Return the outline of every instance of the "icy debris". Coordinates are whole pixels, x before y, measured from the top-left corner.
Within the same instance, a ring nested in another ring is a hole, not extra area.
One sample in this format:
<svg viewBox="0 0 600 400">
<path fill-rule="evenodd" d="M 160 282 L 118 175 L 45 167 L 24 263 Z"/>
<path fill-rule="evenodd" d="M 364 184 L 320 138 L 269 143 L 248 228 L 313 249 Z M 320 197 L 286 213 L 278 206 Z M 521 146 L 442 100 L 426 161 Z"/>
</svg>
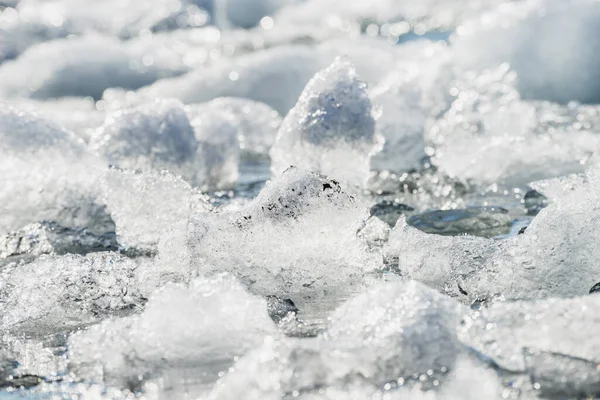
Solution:
<svg viewBox="0 0 600 400">
<path fill-rule="evenodd" d="M 453 82 L 449 92 L 454 95 L 452 104 L 442 117 L 435 122 L 428 133 L 428 140 L 436 147 L 432 162 L 448 175 L 482 184 L 495 184 L 522 187 L 531 181 L 583 171 L 584 165 L 600 144 L 600 137 L 594 132 L 600 125 L 597 107 L 572 105 L 562 106 L 545 102 L 523 101 L 514 86 L 515 74 L 509 70 L 508 64 L 480 73 L 464 73 L 464 79 Z"/>
<path fill-rule="evenodd" d="M 293 106 L 306 83 L 323 65 L 322 57 L 316 50 L 306 46 L 293 46 L 287 45 L 255 52 L 232 59 L 223 59 L 206 68 L 195 70 L 179 77 L 162 80 L 137 92 L 135 101 L 140 102 L 158 97 L 169 97 L 176 98 L 187 104 L 205 102 L 220 97 L 240 97 L 265 103 L 272 107 L 283 115 Z M 105 98 L 110 103 L 116 101 L 120 103 L 127 100 L 118 96 Z"/>
<path fill-rule="evenodd" d="M 354 68 L 345 60 L 337 59 L 332 65 L 315 75 L 307 85 L 294 108 L 287 115 L 279 131 L 274 145 L 271 151 L 272 171 L 276 176 L 291 165 L 325 174 L 341 181 L 359 186 L 365 183 L 369 176 L 369 156 L 376 147 L 375 122 L 371 113 L 371 103 L 366 90 L 366 85 L 357 78 Z"/>
<path fill-rule="evenodd" d="M 63 227 L 53 222 L 43 222 L 30 224 L 16 231 L 0 236 L 0 266 L 15 261 L 23 261 L 28 262 L 33 260 L 42 254 L 65 254 L 69 253 L 82 254 L 99 251 L 116 250 L 116 242 L 113 234 L 96 235 L 83 228 L 76 229 Z"/>
<path fill-rule="evenodd" d="M 387 223 L 376 217 L 372 217 L 367 220 L 365 225 L 358 233 L 359 237 L 363 238 L 369 246 L 374 247 L 382 247 L 388 240 L 391 229 Z"/>
<path fill-rule="evenodd" d="M 139 282 L 136 278 L 136 270 L 143 267 L 143 261 L 134 261 L 110 252 L 89 254 L 85 256 L 75 255 L 51 256 L 43 255 L 31 263 L 22 265 L 14 265 L 3 271 L 0 294 L 1 324 L 3 329 L 34 334 L 66 330 L 96 322 L 110 315 L 127 315 L 144 306 L 147 289 L 143 290 L 144 285 L 154 288 L 150 282 Z"/>
<path fill-rule="evenodd" d="M 597 260 L 599 256 L 595 244 L 599 233 L 595 217 L 598 206 L 598 173 L 596 169 L 590 169 L 583 184 L 580 177 L 563 178 L 534 185 L 539 188 L 545 187 L 549 189 L 548 193 L 559 193 L 557 201 L 541 211 L 522 234 L 502 240 L 496 240 L 464 236 L 444 237 L 420 232 L 400 221 L 392 231 L 386 250 L 386 259 L 397 258 L 402 274 L 455 296 L 465 296 L 471 300 L 487 299 L 499 295 L 507 299 L 534 299 L 552 297 L 569 297 L 587 294 L 598 280 Z M 564 188 L 562 194 L 558 187 Z"/>
<path fill-rule="evenodd" d="M 160 169 L 168 169 L 175 173 L 186 172 L 186 177 L 194 179 L 194 170 L 193 166 L 198 146 L 193 129 L 189 121 L 182 104 L 174 100 L 157 100 L 151 103 L 108 116 L 105 122 L 92 139 L 91 145 L 108 159 L 108 164 L 126 169 L 135 169 L 147 170 L 151 168 Z"/>
<path fill-rule="evenodd" d="M 460 286 L 461 278 L 470 276 L 483 269 L 486 262 L 498 249 L 500 243 L 487 239 L 469 236 L 442 236 L 425 233 L 407 224 L 405 218 L 401 218 L 392 230 L 388 243 L 385 250 L 386 258 L 397 260 L 399 268 L 403 276 L 426 284 L 431 287 L 453 296 L 460 296 Z"/>
<path fill-rule="evenodd" d="M 333 388 L 347 384 L 379 386 L 389 382 L 408 382 L 414 374 L 425 376 L 422 381 L 438 379 L 446 370 L 452 370 L 463 349 L 457 338 L 456 329 L 465 311 L 461 305 L 431 289 L 413 282 L 380 285 L 348 301 L 334 312 L 326 332 L 316 339 L 268 341 L 260 348 L 241 359 L 230 373 L 218 383 L 210 399 L 235 399 L 242 394 L 249 399 L 279 399 L 297 393 L 318 395 L 320 389 Z"/>
<path fill-rule="evenodd" d="M 179 101 L 171 99 L 156 99 L 155 101 L 141 106 L 109 115 L 104 124 L 94 135 L 91 142 L 93 148 L 105 156 L 109 164 L 120 168 L 147 171 L 152 169 L 159 170 L 166 169 L 173 173 L 180 175 L 189 182 L 204 189 L 229 187 L 237 181 L 239 152 L 236 128 L 229 115 L 203 107 L 199 108 L 194 106 L 185 107 Z"/>
<path fill-rule="evenodd" d="M 219 109 L 232 114 L 235 119 L 238 132 L 237 134 L 241 151 L 251 156 L 262 155 L 267 155 L 274 142 L 278 130 L 281 124 L 282 120 L 278 113 L 266 104 L 245 99 L 237 98 L 218 98 L 206 104 L 215 109 Z"/>
<path fill-rule="evenodd" d="M 466 309 L 459 303 L 417 282 L 405 283 L 391 283 L 378 286 L 346 302 L 331 315 L 325 339 L 334 343 L 337 351 L 346 353 L 344 359 L 358 373 L 377 384 L 403 377 L 426 373 L 430 370 L 439 371 L 443 368 L 450 369 L 463 349 L 456 336 L 456 329 Z"/>
<path fill-rule="evenodd" d="M 551 299 L 532 301 L 501 302 L 475 313 L 465 320 L 465 325 L 460 334 L 463 341 L 493 359 L 500 367 L 514 371 L 525 371 L 528 363 L 534 362 L 532 366 L 543 367 L 530 357 L 529 351 L 537 352 L 556 353 L 566 356 L 561 360 L 557 356 L 555 362 L 570 363 L 569 358 L 579 358 L 600 364 L 600 341 L 591 333 L 599 322 L 596 310 L 600 301 L 600 296 L 586 295 L 587 296 L 568 299 Z M 542 353 L 536 357 L 545 357 Z"/>
<path fill-rule="evenodd" d="M 74 135 L 35 115 L 0 103 L 0 173 L 2 185 L 0 191 L 0 232 L 8 232 L 16 230 L 30 223 L 46 220 L 55 221 L 66 227 L 92 227 L 101 233 L 109 224 L 101 204 L 97 201 L 98 191 L 95 182 L 102 169 L 101 164 L 88 153 L 84 145 Z"/>
<path fill-rule="evenodd" d="M 206 273 L 225 270 L 234 274 L 254 292 L 266 295 L 276 295 L 291 299 L 302 308 L 303 297 L 321 295 L 325 292 L 334 297 L 336 293 L 346 294 L 359 289 L 365 282 L 365 274 L 380 267 L 380 259 L 367 251 L 366 245 L 356 234 L 366 217 L 366 208 L 358 201 L 342 191 L 338 183 L 323 176 L 290 167 L 279 179 L 268 184 L 254 201 L 237 212 L 200 216 L 192 222 L 189 239 L 193 263 L 200 273 Z"/>
<path fill-rule="evenodd" d="M 234 359 L 261 344 L 265 337 L 277 334 L 277 330 L 267 313 L 266 300 L 248 294 L 240 284 L 225 273 L 211 278 L 197 278 L 187 285 L 170 284 L 153 294 L 141 315 L 120 319 L 109 320 L 69 338 L 69 360 L 78 377 L 103 381 L 108 384 L 123 387 L 137 387 L 145 380 L 159 377 L 170 370 L 179 371 L 180 376 L 187 369 L 201 375 L 203 366 L 216 381 L 216 371 L 210 367 L 218 365 L 226 369 Z"/>
<path fill-rule="evenodd" d="M 458 62 L 469 69 L 478 68 L 489 68 L 504 62 L 509 63 L 518 75 L 518 88 L 523 97 L 567 103 L 572 100 L 587 103 L 599 103 L 600 80 L 598 48 L 600 41 L 597 28 L 600 20 L 600 10 L 594 0 L 526 0 L 528 1 L 508 2 L 494 11 L 475 18 L 457 28 L 455 37 L 452 38 L 452 45 L 456 49 Z"/>
<path fill-rule="evenodd" d="M 3 63 L 0 67 L 0 98 L 27 97 L 42 99 L 70 96 L 89 96 L 99 100 L 104 90 L 110 87 L 121 87 L 127 89 L 134 89 L 150 84 L 158 79 L 179 74 L 187 70 L 182 67 L 171 69 L 169 65 L 161 65 L 160 59 L 144 64 L 148 59 L 114 39 L 97 36 L 86 36 L 82 37 L 62 39 L 40 44 L 29 49 L 16 60 Z M 42 69 L 37 67 L 44 64 Z"/>
<path fill-rule="evenodd" d="M 135 251 L 148 252 L 155 251 L 161 237 L 170 231 L 182 231 L 181 235 L 185 235 L 188 219 L 192 213 L 208 211 L 210 206 L 202 194 L 180 178 L 165 171 L 159 172 L 143 172 L 121 171 L 111 168 L 102 179 L 102 186 L 103 198 L 107 205 L 107 209 L 115 223 L 118 243 L 121 247 Z"/>
</svg>

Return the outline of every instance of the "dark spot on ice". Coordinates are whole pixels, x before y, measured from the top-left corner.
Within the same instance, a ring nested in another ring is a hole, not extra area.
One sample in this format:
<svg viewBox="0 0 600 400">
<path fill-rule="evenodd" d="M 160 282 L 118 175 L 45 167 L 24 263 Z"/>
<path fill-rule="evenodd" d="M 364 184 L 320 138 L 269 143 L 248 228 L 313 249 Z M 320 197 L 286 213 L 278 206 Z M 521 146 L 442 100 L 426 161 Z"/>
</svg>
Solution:
<svg viewBox="0 0 600 400">
<path fill-rule="evenodd" d="M 528 227 L 523 227 L 519 230 L 518 235 L 524 234 L 527 228 Z"/>
<path fill-rule="evenodd" d="M 598 283 L 597 283 L 590 289 L 589 293 L 591 294 L 596 292 L 600 292 L 600 282 Z"/>
<path fill-rule="evenodd" d="M 460 293 L 464 295 L 468 295 L 468 293 L 461 287 L 460 283 L 457 283 L 458 288 Z"/>
<path fill-rule="evenodd" d="M 328 183 L 324 183 L 323 186 L 323 191 L 325 191 L 327 189 L 332 189 L 332 186 Z"/>
</svg>

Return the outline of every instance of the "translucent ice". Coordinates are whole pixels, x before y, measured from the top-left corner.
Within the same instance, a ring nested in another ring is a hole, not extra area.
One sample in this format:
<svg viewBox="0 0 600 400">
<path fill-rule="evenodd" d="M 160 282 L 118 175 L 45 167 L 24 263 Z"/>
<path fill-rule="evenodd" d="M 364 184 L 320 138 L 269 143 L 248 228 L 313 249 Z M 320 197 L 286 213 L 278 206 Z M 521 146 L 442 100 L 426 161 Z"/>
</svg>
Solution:
<svg viewBox="0 0 600 400">
<path fill-rule="evenodd" d="M 503 184 L 509 186 L 523 186 L 534 180 L 583 171 L 583 166 L 598 146 L 600 138 L 594 131 L 599 125 L 598 118 L 592 116 L 598 112 L 588 109 L 597 107 L 585 107 L 576 105 L 562 106 L 545 102 L 523 101 L 514 86 L 515 74 L 509 70 L 508 64 L 486 71 L 481 74 L 466 73 L 465 78 L 453 82 L 450 91 L 454 95 L 452 104 L 442 117 L 438 119 L 428 132 L 428 138 L 436 147 L 432 162 L 450 176 L 483 184 Z"/>
<path fill-rule="evenodd" d="M 568 299 L 551 299 L 528 302 L 523 301 L 498 303 L 467 318 L 461 336 L 462 340 L 489 356 L 502 367 L 514 371 L 525 370 L 527 361 L 524 350 L 550 352 L 600 363 L 600 341 L 593 335 L 589 335 L 599 322 L 595 311 L 600 301 L 596 294 Z"/>
<path fill-rule="evenodd" d="M 407 276 L 455 296 L 468 296 L 469 300 L 485 299 L 495 295 L 500 295 L 508 299 L 530 299 L 551 297 L 569 297 L 586 294 L 598 280 L 597 267 L 598 252 L 595 246 L 598 230 L 594 215 L 597 209 L 598 189 L 597 169 L 590 169 L 584 182 L 577 176 L 534 184 L 539 189 L 556 194 L 555 202 L 540 212 L 522 235 L 502 240 L 497 240 L 463 236 L 446 237 L 426 234 L 399 222 L 391 232 L 386 255 L 388 259 L 397 259 L 400 270 Z"/>
<path fill-rule="evenodd" d="M 370 153 L 376 148 L 375 122 L 371 113 L 371 103 L 366 90 L 366 85 L 357 78 L 354 68 L 346 61 L 338 59 L 332 65 L 315 75 L 307 85 L 296 105 L 287 115 L 279 131 L 274 145 L 271 151 L 271 170 L 277 176 L 291 165 L 321 173 L 345 182 L 360 186 L 368 179 L 370 169 L 369 164 Z"/>
<path fill-rule="evenodd" d="M 457 52 L 457 60 L 468 68 L 488 68 L 504 62 L 509 63 L 518 75 L 518 88 L 524 98 L 533 98 L 567 103 L 573 101 L 596 103 L 600 100 L 600 77 L 599 70 L 600 60 L 597 49 L 600 44 L 598 33 L 598 23 L 600 19 L 600 12 L 595 1 L 587 0 L 530 0 L 517 2 L 508 2 L 493 12 L 479 16 L 459 27 L 456 36 L 451 40 Z"/>
<path fill-rule="evenodd" d="M 209 106 L 232 114 L 236 122 L 237 132 L 240 148 L 245 153 L 251 155 L 266 155 L 273 144 L 278 130 L 281 124 L 282 120 L 278 113 L 266 104 L 249 100 L 238 98 L 219 98 L 210 102 Z"/>
<path fill-rule="evenodd" d="M 215 188 L 228 187 L 236 181 L 239 152 L 236 127 L 230 115 L 203 107 L 185 106 L 176 100 L 157 100 L 138 107 L 117 112 L 108 116 L 103 126 L 99 128 L 92 139 L 92 147 L 104 155 L 109 164 L 122 168 L 135 170 L 166 169 L 173 173 L 182 175 L 187 181 L 204 188 Z"/>
<path fill-rule="evenodd" d="M 69 341 L 69 360 L 78 376 L 103 380 L 110 385 L 137 387 L 145 380 L 159 377 L 169 370 L 177 370 L 180 378 L 186 369 L 201 375 L 203 367 L 210 372 L 210 367 L 218 365 L 226 369 L 233 361 L 234 357 L 240 356 L 260 344 L 267 335 L 277 335 L 277 329 L 269 317 L 265 300 L 248 294 L 231 276 L 220 274 L 211 278 L 197 278 L 187 285 L 170 284 L 153 294 L 141 315 L 107 321 L 71 337 Z"/>
<path fill-rule="evenodd" d="M 2 312 L 1 324 L 3 329 L 34 334 L 66 330 L 96 322 L 109 315 L 128 315 L 144 305 L 146 292 L 139 289 L 143 286 L 136 280 L 136 271 L 140 266 L 136 261 L 122 257 L 114 253 L 106 252 L 86 255 L 41 256 L 34 262 L 22 265 L 13 265 L 8 269 L 3 270 L 1 284 L 0 308 Z"/>
<path fill-rule="evenodd" d="M 417 282 L 391 283 L 376 287 L 346 302 L 332 314 L 325 336 L 327 340 L 334 342 L 338 351 L 347 352 L 348 362 L 360 371 L 361 375 L 376 382 L 384 382 L 395 378 L 425 373 L 431 369 L 437 371 L 443 368 L 450 368 L 461 351 L 461 346 L 456 337 L 456 328 L 465 310 L 459 303 Z M 355 362 L 350 361 L 356 356 Z"/>
<path fill-rule="evenodd" d="M 104 90 L 110 87 L 120 87 L 128 89 L 135 89 L 149 84 L 162 77 L 175 75 L 184 72 L 184 68 L 172 70 L 160 64 L 158 60 L 144 63 L 143 54 L 139 54 L 116 40 L 97 36 L 86 36 L 84 37 L 62 39 L 40 44 L 29 49 L 16 60 L 3 63 L 0 67 L 0 97 L 8 98 L 13 97 L 51 98 L 69 96 L 90 96 L 96 99 L 101 98 Z M 41 64 L 45 65 L 42 69 L 36 67 Z"/>
<path fill-rule="evenodd" d="M 408 380 L 412 374 L 430 376 L 453 368 L 463 349 L 462 344 L 458 341 L 456 329 L 466 310 L 458 303 L 418 283 L 409 282 L 385 284 L 377 286 L 345 303 L 333 313 L 327 331 L 320 337 L 311 341 L 283 340 L 266 342 L 263 346 L 240 360 L 233 371 L 220 382 L 213 393 L 213 399 L 233 399 L 244 393 L 244 398 L 254 399 L 267 398 L 282 398 L 293 393 L 316 394 L 323 388 L 333 388 L 347 383 L 381 385 L 387 382 Z"/>
<path fill-rule="evenodd" d="M 355 234 L 366 216 L 367 209 L 357 200 L 343 191 L 338 183 L 323 176 L 290 167 L 278 180 L 268 183 L 256 199 L 239 211 L 214 215 L 202 215 L 193 221 L 189 241 L 192 251 L 193 265 L 202 273 L 225 270 L 237 275 L 242 282 L 250 287 L 252 291 L 265 295 L 277 295 L 291 299 L 302 308 L 303 294 L 348 293 L 364 285 L 366 273 L 378 268 L 380 261 L 377 256 L 368 252 L 365 243 Z"/>
<path fill-rule="evenodd" d="M 169 231 L 182 230 L 184 235 L 187 227 L 188 218 L 192 212 L 200 212 L 208 210 L 208 204 L 201 194 L 180 178 L 165 171 L 161 172 L 134 172 L 112 169 L 104 175 L 102 180 L 103 198 L 107 205 L 107 210 L 115 222 L 117 237 L 120 246 L 134 250 L 151 252 L 155 250 L 162 236 Z"/>
<path fill-rule="evenodd" d="M 0 190 L 0 202 L 2 209 L 0 216 L 0 230 L 5 232 L 18 229 L 29 223 L 45 220 L 57 221 L 65 226 L 92 226 L 96 224 L 104 224 L 106 219 L 103 210 L 103 206 L 97 201 L 98 191 L 95 182 L 101 171 L 101 165 L 87 152 L 85 147 L 77 137 L 62 128 L 31 113 L 19 110 L 0 102 L 0 179 L 2 183 Z"/>
</svg>

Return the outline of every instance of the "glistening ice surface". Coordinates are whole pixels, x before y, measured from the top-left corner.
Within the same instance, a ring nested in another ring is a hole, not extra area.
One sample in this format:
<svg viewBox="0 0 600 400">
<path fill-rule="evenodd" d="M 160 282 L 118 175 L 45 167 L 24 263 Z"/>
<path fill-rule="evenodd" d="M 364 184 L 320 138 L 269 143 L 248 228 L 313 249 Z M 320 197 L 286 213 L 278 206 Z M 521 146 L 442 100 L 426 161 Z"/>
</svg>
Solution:
<svg viewBox="0 0 600 400">
<path fill-rule="evenodd" d="M 0 399 L 401 400 L 533 400 L 600 399 L 600 0 L 0 0 Z"/>
</svg>

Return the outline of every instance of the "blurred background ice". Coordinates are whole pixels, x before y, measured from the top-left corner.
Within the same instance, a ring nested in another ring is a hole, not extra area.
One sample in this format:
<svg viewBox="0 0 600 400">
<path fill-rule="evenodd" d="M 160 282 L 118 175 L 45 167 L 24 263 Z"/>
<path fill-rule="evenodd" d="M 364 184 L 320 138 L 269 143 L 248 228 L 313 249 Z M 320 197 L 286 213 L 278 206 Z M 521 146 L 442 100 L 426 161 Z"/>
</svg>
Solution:
<svg viewBox="0 0 600 400">
<path fill-rule="evenodd" d="M 600 347 L 595 336 L 600 275 L 600 2 L 596 0 L 0 0 L 0 399 L 353 399 L 357 400 L 584 399 L 600 397 Z"/>
</svg>

